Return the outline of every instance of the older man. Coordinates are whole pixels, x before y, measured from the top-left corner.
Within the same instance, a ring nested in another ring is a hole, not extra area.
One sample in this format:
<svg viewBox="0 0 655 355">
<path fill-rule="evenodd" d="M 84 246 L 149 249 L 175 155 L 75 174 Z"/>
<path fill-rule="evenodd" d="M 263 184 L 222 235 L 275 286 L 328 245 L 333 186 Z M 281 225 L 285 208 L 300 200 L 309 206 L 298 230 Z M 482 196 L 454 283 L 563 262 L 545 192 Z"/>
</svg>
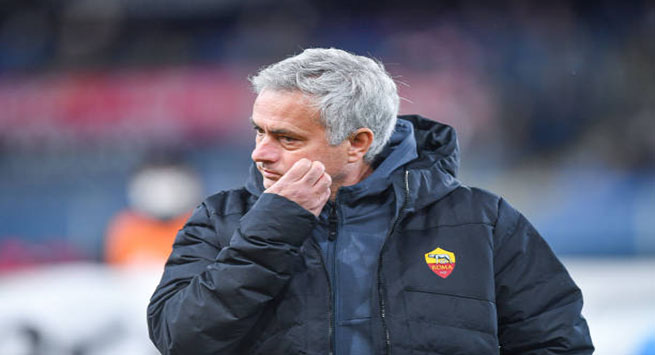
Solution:
<svg viewBox="0 0 655 355">
<path fill-rule="evenodd" d="M 393 81 L 380 63 L 336 49 L 311 49 L 263 69 L 251 79 L 257 95 L 251 117 L 256 139 L 250 178 L 242 189 L 221 192 L 206 199 L 178 234 L 162 278 L 147 309 L 151 339 L 163 354 L 501 354 L 591 353 L 593 349 L 585 320 L 581 317 L 582 295 L 560 262 L 529 222 L 503 199 L 485 191 L 462 185 L 456 178 L 458 150 L 455 132 L 448 126 L 416 116 L 397 116 L 399 98 Z"/>
</svg>

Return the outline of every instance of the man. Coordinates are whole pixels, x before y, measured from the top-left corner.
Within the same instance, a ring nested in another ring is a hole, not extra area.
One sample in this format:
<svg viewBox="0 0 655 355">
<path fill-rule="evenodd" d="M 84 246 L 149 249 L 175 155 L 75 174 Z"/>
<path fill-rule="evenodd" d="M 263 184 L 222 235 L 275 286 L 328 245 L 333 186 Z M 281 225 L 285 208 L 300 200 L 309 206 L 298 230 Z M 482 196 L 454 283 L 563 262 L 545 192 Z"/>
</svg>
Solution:
<svg viewBox="0 0 655 355">
<path fill-rule="evenodd" d="M 380 63 L 336 49 L 310 49 L 262 70 L 251 79 L 257 95 L 251 118 L 256 137 L 251 174 L 243 189 L 220 192 L 204 201 L 178 234 L 161 281 L 148 306 L 150 337 L 163 354 L 501 354 L 591 353 L 593 349 L 585 320 L 581 317 L 582 295 L 570 276 L 529 222 L 502 199 L 485 191 L 464 186 L 455 178 L 458 162 L 458 147 L 454 131 L 448 126 L 416 116 L 396 117 L 399 101 L 395 84 Z"/>
</svg>

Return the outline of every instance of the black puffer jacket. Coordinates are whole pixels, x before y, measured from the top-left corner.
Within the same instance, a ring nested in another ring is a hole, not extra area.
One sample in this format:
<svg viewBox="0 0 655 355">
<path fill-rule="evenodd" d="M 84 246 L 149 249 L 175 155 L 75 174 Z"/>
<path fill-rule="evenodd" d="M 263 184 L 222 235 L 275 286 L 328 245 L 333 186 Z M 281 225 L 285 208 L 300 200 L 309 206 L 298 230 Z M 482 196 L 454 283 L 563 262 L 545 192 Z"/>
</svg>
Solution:
<svg viewBox="0 0 655 355">
<path fill-rule="evenodd" d="M 485 191 L 460 185 L 455 176 L 458 161 L 456 136 L 450 127 L 415 116 L 403 116 L 413 123 L 420 157 L 391 174 L 399 211 L 378 259 L 376 287 L 371 292 L 374 318 L 371 324 L 376 354 L 587 354 L 593 351 L 586 321 L 581 317 L 582 295 L 552 251 L 526 219 L 502 199 Z M 314 216 L 293 202 L 274 194 L 261 194 L 261 177 L 254 169 L 250 188 L 222 192 L 210 197 L 200 205 L 177 237 L 161 281 L 148 306 L 148 322 L 151 339 L 163 354 L 329 354 L 332 348 L 333 314 L 332 292 L 319 247 L 310 235 L 317 222 Z"/>
</svg>

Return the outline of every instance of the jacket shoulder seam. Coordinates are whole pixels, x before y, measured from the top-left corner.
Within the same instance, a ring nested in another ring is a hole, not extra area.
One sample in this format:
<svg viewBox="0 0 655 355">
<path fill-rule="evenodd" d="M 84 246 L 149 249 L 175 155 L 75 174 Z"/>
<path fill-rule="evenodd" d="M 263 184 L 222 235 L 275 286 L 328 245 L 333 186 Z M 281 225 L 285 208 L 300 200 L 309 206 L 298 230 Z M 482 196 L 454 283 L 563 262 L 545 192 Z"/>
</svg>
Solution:
<svg viewBox="0 0 655 355">
<path fill-rule="evenodd" d="M 518 215 L 513 222 L 508 228 L 506 232 L 498 239 L 501 243 L 507 238 L 514 233 L 518 226 L 521 219 L 521 215 Z M 498 227 L 498 222 L 500 218 L 500 213 L 501 205 L 504 200 L 504 199 L 500 198 L 498 204 L 498 217 L 496 222 L 494 226 L 494 229 Z"/>
</svg>

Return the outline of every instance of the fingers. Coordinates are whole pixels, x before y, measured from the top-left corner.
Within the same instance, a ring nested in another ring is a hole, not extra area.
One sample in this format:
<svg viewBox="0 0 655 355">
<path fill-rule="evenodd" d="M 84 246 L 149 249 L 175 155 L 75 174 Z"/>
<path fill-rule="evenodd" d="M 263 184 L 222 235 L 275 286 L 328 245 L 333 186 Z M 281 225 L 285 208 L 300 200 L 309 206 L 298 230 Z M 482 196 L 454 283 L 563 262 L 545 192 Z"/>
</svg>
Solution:
<svg viewBox="0 0 655 355">
<path fill-rule="evenodd" d="M 317 182 L 313 187 L 313 197 L 309 199 L 304 207 L 316 216 L 318 217 L 320 215 L 321 211 L 329 199 L 331 195 L 330 182 L 329 175 L 324 174 Z"/>
<path fill-rule="evenodd" d="M 322 209 L 329 199 L 331 195 L 331 188 L 332 181 L 330 175 L 325 172 L 322 172 L 320 177 L 316 181 L 312 187 L 312 189 L 314 196 L 310 201 L 311 205 L 308 210 L 318 216 Z"/>
<path fill-rule="evenodd" d="M 318 161 L 311 162 L 311 167 L 307 172 L 302 178 L 303 181 L 311 186 L 316 184 L 319 179 L 322 178 L 325 173 L 325 167 L 322 163 Z"/>
<path fill-rule="evenodd" d="M 277 194 L 295 202 L 315 215 L 318 216 L 331 195 L 332 178 L 325 170 L 323 163 L 303 158 L 299 160 L 278 180 L 274 184 L 267 188 L 265 192 Z"/>
<path fill-rule="evenodd" d="M 296 181 L 300 179 L 307 174 L 307 173 L 313 165 L 309 159 L 303 158 L 294 163 L 294 165 L 279 179 L 282 180 L 291 182 Z"/>
<path fill-rule="evenodd" d="M 326 172 L 322 172 L 322 173 L 319 177 L 314 183 L 313 185 L 319 188 L 327 188 L 331 186 L 332 182 L 331 176 Z"/>
</svg>

